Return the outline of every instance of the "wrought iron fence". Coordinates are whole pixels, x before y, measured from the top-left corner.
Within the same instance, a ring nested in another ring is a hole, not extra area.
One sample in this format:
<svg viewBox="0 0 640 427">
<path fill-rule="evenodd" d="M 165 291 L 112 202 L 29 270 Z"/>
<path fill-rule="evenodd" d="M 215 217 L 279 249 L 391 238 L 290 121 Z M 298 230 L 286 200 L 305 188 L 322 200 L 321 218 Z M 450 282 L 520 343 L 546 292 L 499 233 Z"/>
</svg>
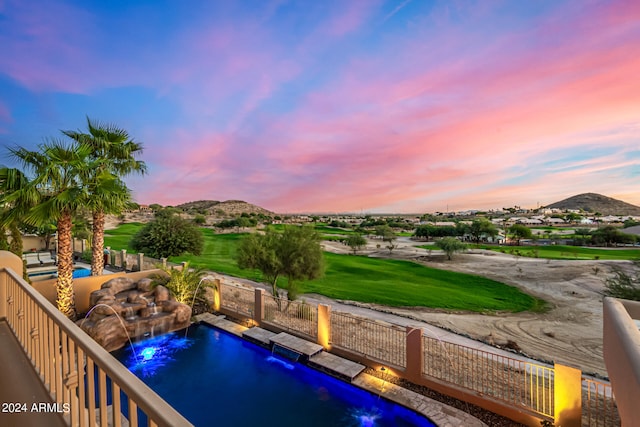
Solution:
<svg viewBox="0 0 640 427">
<path fill-rule="evenodd" d="M 615 402 L 613 392 L 610 384 L 590 378 L 583 377 L 582 382 L 582 424 L 586 426 L 595 427 L 619 427 L 621 422 Z"/>
<path fill-rule="evenodd" d="M 252 318 L 255 311 L 255 290 L 243 287 L 239 285 L 231 284 L 226 284 L 220 283 L 221 306 L 222 308 L 233 311 L 239 314 Z"/>
<path fill-rule="evenodd" d="M 284 298 L 278 298 L 271 295 L 264 294 L 263 298 L 264 304 L 263 320 L 264 322 L 273 324 L 283 329 L 300 333 L 316 339 L 317 337 L 317 322 L 318 318 L 317 313 L 317 306 L 308 304 L 303 301 L 290 301 Z"/>
<path fill-rule="evenodd" d="M 455 344 L 441 341 L 431 337 L 423 336 L 423 374 L 427 376 L 478 392 L 506 402 L 516 407 L 523 407 L 543 415 L 553 417 L 554 413 L 553 403 L 554 399 L 553 368 Z"/>
<path fill-rule="evenodd" d="M 406 332 L 405 328 L 340 312 L 331 312 L 331 323 L 330 344 L 338 346 L 356 352 L 389 365 L 406 368 Z"/>
</svg>

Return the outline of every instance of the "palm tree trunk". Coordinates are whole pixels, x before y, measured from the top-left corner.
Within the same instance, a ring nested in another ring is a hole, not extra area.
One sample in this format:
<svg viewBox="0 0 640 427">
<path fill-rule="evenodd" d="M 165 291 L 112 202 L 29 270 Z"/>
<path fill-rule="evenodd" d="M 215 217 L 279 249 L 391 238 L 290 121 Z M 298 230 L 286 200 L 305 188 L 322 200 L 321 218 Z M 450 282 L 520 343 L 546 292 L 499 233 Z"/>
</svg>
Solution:
<svg viewBox="0 0 640 427">
<path fill-rule="evenodd" d="M 93 211 L 92 248 L 91 275 L 94 276 L 102 275 L 104 267 L 104 237 L 105 215 L 104 211 L 100 210 Z"/>
<path fill-rule="evenodd" d="M 70 212 L 65 210 L 57 223 L 58 231 L 58 252 L 57 256 L 58 268 L 58 277 L 56 285 L 57 297 L 56 303 L 59 310 L 70 319 L 75 320 L 76 314 L 75 299 L 73 285 L 73 265 L 72 238 L 71 230 L 72 226 L 72 217 Z"/>
</svg>

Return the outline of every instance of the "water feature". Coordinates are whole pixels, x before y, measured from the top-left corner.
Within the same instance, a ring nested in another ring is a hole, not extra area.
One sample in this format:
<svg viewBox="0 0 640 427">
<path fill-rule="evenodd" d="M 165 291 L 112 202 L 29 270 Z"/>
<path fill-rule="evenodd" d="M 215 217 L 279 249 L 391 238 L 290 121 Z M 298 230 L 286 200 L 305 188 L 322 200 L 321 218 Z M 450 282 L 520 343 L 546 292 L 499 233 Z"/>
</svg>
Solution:
<svg viewBox="0 0 640 427">
<path fill-rule="evenodd" d="M 208 281 L 212 281 L 216 278 L 210 275 L 209 275 L 202 277 L 198 283 L 198 284 L 194 293 L 190 307 L 191 309 L 192 314 L 193 312 L 194 306 L 196 298 L 197 298 L 198 292 L 203 281 L 208 280 Z M 185 336 L 186 338 L 189 328 L 188 326 L 185 330 Z"/>
<path fill-rule="evenodd" d="M 196 426 L 222 425 L 237 426 L 261 425 L 296 426 L 350 426 L 385 427 L 434 426 L 430 421 L 416 413 L 349 384 L 301 364 L 279 359 L 268 350 L 215 329 L 201 325 L 193 325 L 187 339 L 181 332 L 168 334 L 151 340 L 134 343 L 136 350 L 143 358 L 133 356 L 127 347 L 112 353 L 135 374 L 180 412 Z"/>
<path fill-rule="evenodd" d="M 137 359 L 137 357 L 133 343 L 121 316 L 118 314 L 112 306 L 105 304 L 96 304 L 92 309 L 88 311 L 84 318 L 80 322 L 80 327 L 82 327 L 82 323 L 86 321 L 94 310 L 100 307 L 104 307 L 113 311 L 113 313 L 119 321 L 127 337 L 131 350 L 133 357 Z"/>
<path fill-rule="evenodd" d="M 147 278 L 140 279 L 136 282 L 127 277 L 116 277 L 104 283 L 99 290 L 92 292 L 90 296 L 90 306 L 92 307 L 87 316 L 79 325 L 86 332 L 97 342 L 109 351 L 122 347 L 130 337 L 148 337 L 156 333 L 172 331 L 183 329 L 189 325 L 191 316 L 191 308 L 172 299 L 168 289 L 163 286 L 153 286 L 151 279 Z M 119 314 L 119 323 L 113 318 L 113 314 Z M 120 329 L 124 325 L 126 336 Z M 102 307 L 98 310 L 94 310 L 95 307 Z M 112 310 L 104 310 L 108 306 Z"/>
</svg>

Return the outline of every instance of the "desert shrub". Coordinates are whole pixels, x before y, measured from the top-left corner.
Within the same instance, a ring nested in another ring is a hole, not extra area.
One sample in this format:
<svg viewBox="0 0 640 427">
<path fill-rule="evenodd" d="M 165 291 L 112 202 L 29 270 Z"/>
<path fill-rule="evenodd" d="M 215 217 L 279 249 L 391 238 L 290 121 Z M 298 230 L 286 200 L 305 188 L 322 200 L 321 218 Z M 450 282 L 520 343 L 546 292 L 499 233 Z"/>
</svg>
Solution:
<svg viewBox="0 0 640 427">
<path fill-rule="evenodd" d="M 615 269 L 613 272 L 613 277 L 610 277 L 605 280 L 605 286 L 604 295 L 613 297 L 630 300 L 640 301 L 640 278 L 637 271 L 632 274 L 628 274 L 620 269 Z"/>
</svg>

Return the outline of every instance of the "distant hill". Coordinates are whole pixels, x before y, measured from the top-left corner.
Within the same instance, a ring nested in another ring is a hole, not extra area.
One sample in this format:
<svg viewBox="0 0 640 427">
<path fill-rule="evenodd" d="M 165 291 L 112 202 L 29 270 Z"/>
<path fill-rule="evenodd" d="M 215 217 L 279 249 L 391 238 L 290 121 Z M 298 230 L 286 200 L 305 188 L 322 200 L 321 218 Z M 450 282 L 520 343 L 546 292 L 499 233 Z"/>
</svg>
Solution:
<svg viewBox="0 0 640 427">
<path fill-rule="evenodd" d="M 573 196 L 546 206 L 548 208 L 582 210 L 593 213 L 599 212 L 603 215 L 639 216 L 640 216 L 640 207 L 612 198 L 600 194 L 592 193 L 585 193 Z"/>
<path fill-rule="evenodd" d="M 240 200 L 231 200 L 225 201 L 202 200 L 190 202 L 175 206 L 187 212 L 194 214 L 200 213 L 201 214 L 222 217 L 236 216 L 245 213 L 251 213 L 269 215 L 274 215 L 274 213 L 263 208 Z"/>
</svg>

